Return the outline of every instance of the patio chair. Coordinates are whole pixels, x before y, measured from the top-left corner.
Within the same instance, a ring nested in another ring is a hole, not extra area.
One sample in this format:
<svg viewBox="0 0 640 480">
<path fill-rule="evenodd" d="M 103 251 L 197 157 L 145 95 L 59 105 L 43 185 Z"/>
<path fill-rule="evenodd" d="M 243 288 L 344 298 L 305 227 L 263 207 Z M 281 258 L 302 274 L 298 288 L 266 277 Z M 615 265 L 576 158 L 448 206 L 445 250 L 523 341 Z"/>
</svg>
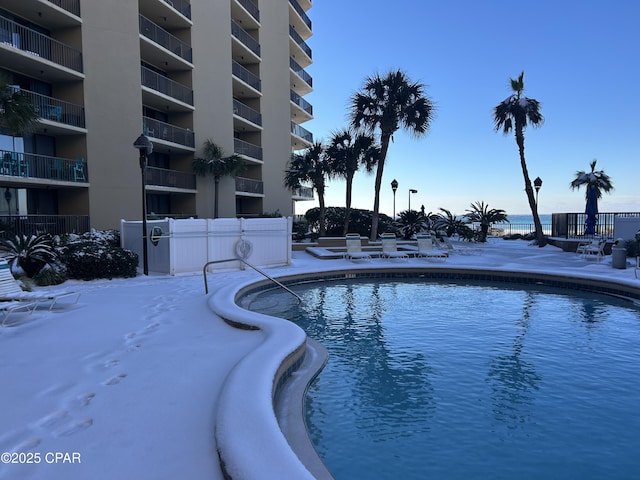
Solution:
<svg viewBox="0 0 640 480">
<path fill-rule="evenodd" d="M 591 241 L 585 242 L 580 243 L 576 249 L 576 253 L 580 255 L 581 258 L 586 259 L 594 258 L 599 261 L 604 257 L 604 250 L 606 243 L 606 239 L 601 237 L 594 237 Z"/>
<path fill-rule="evenodd" d="M 448 253 L 435 248 L 433 243 L 432 236 L 428 234 L 417 234 L 416 237 L 418 245 L 418 250 L 416 256 L 420 258 L 434 259 L 445 260 L 448 258 Z"/>
<path fill-rule="evenodd" d="M 382 249 L 382 253 L 380 257 L 390 259 L 408 259 L 409 257 L 406 253 L 398 251 L 397 246 L 396 238 L 395 234 L 391 233 L 383 233 L 381 235 Z"/>
<path fill-rule="evenodd" d="M 476 247 L 464 246 L 465 247 L 459 246 L 454 247 L 454 246 L 450 239 L 447 235 L 442 235 L 441 238 L 445 245 L 447 249 L 450 253 L 458 253 L 464 255 L 470 255 L 479 253 L 480 249 Z"/>
<path fill-rule="evenodd" d="M 49 310 L 52 310 L 60 299 L 70 297 L 73 304 L 77 303 L 80 296 L 80 292 L 66 291 L 52 291 L 40 290 L 33 292 L 24 291 L 18 281 L 14 278 L 9 265 L 4 258 L 0 258 L 0 302 L 24 302 L 25 305 L 34 305 L 41 302 L 50 303 Z"/>
<path fill-rule="evenodd" d="M 36 306 L 36 302 L 24 301 L 0 301 L 0 312 L 4 313 L 3 320 L 0 326 L 5 326 L 9 316 L 13 313 L 18 311 L 22 311 L 26 313 L 31 314 Z"/>
<path fill-rule="evenodd" d="M 346 246 L 347 250 L 343 258 L 354 261 L 361 260 L 370 260 L 371 256 L 367 253 L 362 250 L 361 238 L 359 234 L 347 234 L 345 238 Z"/>
</svg>

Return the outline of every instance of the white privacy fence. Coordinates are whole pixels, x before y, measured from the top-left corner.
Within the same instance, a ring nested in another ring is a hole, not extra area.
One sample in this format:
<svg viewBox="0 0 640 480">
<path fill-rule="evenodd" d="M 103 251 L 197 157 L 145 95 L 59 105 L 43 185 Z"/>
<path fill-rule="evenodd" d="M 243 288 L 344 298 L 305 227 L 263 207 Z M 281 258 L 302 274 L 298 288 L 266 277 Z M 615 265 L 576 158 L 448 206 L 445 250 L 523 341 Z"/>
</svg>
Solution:
<svg viewBox="0 0 640 480">
<path fill-rule="evenodd" d="M 200 272 L 205 263 L 218 260 L 241 258 L 253 265 L 260 267 L 287 265 L 291 263 L 292 217 L 281 217 L 277 218 L 239 219 L 232 218 L 210 219 L 177 219 L 147 220 L 148 252 L 149 272 L 173 274 Z M 138 254 L 140 267 L 143 258 L 142 239 L 142 221 L 121 221 L 121 246 Z M 234 261 L 209 266 L 209 271 L 227 269 L 237 269 L 244 268 L 242 262 Z"/>
</svg>

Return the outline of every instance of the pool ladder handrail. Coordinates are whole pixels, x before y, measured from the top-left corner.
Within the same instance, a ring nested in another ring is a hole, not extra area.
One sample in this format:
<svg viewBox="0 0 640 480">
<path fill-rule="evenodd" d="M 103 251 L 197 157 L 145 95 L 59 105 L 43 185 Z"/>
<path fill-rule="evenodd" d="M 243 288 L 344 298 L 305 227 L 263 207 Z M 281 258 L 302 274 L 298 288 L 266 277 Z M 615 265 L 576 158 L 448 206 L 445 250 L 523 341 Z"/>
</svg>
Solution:
<svg viewBox="0 0 640 480">
<path fill-rule="evenodd" d="M 210 261 L 204 264 L 203 269 L 203 274 L 205 289 L 205 294 L 209 294 L 208 288 L 207 275 L 206 277 L 207 271 L 206 270 L 209 265 L 214 264 L 227 262 L 234 261 L 239 261 L 243 263 L 262 275 L 277 285 L 297 298 L 300 303 L 302 303 L 302 298 L 294 292 L 280 282 L 269 275 L 265 272 L 245 260 L 241 258 L 237 257 L 237 258 Z"/>
</svg>

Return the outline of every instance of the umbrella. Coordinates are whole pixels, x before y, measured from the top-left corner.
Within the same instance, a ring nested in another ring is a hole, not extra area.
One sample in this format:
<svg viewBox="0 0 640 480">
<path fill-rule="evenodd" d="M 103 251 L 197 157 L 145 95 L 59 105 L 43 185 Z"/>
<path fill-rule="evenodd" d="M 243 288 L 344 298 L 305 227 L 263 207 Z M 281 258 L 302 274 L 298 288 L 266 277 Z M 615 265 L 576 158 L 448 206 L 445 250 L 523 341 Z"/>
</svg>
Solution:
<svg viewBox="0 0 640 480">
<path fill-rule="evenodd" d="M 596 228 L 598 221 L 598 208 L 597 204 L 598 196 L 598 190 L 592 186 L 588 186 L 587 201 L 585 211 L 586 216 L 585 225 L 585 235 L 594 235 L 596 232 Z"/>
</svg>

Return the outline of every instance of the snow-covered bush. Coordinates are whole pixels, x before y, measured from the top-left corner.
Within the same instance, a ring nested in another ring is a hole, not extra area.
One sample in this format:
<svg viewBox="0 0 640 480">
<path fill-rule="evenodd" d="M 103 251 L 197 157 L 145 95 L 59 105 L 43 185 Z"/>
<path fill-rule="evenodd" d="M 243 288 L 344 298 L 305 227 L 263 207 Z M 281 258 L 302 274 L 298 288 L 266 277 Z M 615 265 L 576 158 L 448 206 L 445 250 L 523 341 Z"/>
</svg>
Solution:
<svg viewBox="0 0 640 480">
<path fill-rule="evenodd" d="M 93 231 L 80 235 L 66 235 L 61 238 L 57 248 L 61 261 L 66 266 L 68 278 L 90 280 L 99 278 L 130 277 L 135 277 L 137 273 L 138 255 L 120 246 L 119 232 L 114 230 L 102 231 L 91 230 Z"/>
</svg>

